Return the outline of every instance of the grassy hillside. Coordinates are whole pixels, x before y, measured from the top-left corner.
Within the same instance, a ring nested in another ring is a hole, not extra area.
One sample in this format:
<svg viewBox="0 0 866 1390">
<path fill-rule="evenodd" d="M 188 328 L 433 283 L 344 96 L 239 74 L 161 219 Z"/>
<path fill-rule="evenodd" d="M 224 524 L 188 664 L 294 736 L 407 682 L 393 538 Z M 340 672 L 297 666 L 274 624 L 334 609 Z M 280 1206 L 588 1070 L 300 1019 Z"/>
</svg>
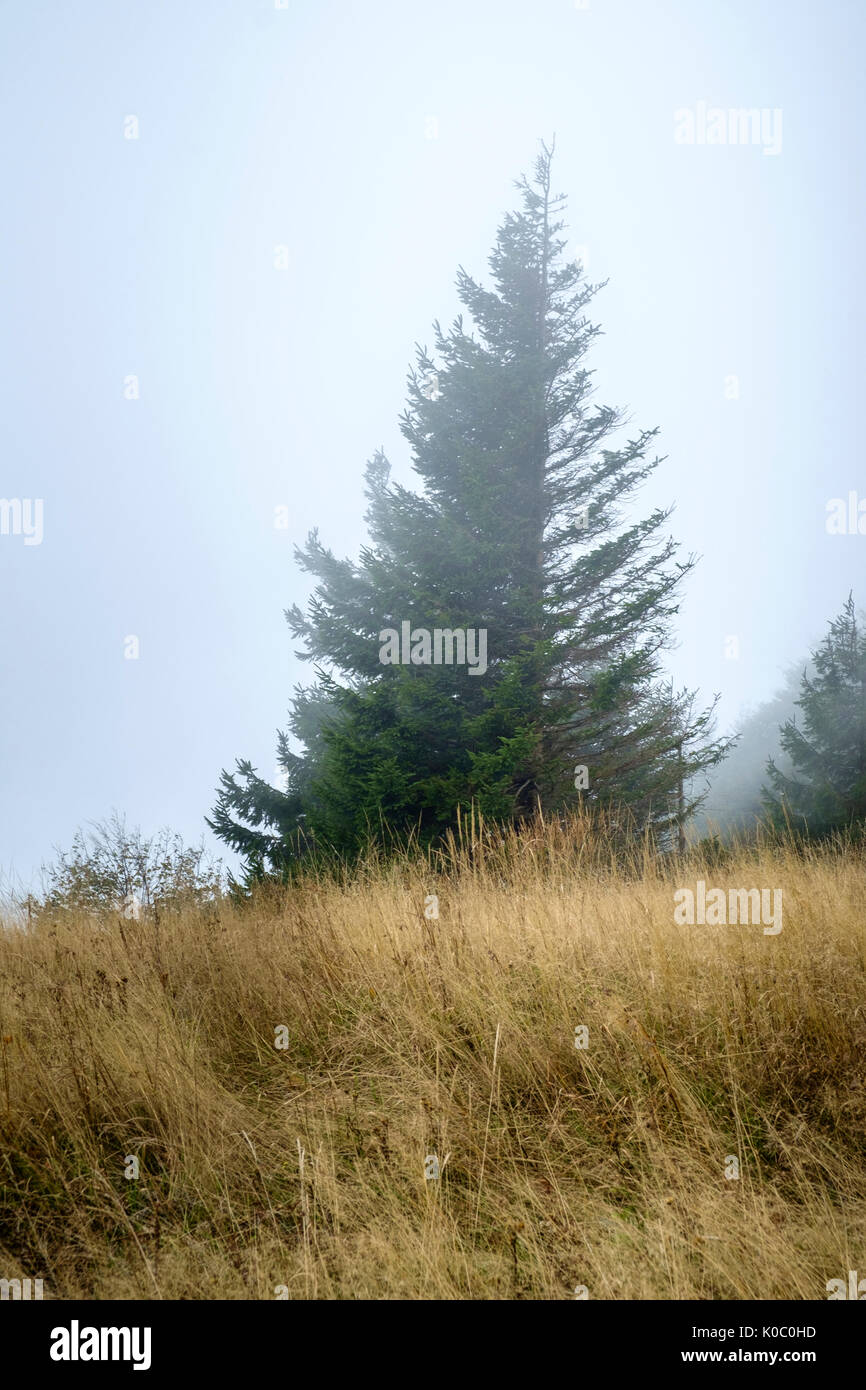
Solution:
<svg viewBox="0 0 866 1390">
<path fill-rule="evenodd" d="M 45 1277 L 45 1297 L 272 1299 L 281 1286 L 291 1298 L 573 1298 L 579 1285 L 594 1299 L 826 1299 L 826 1280 L 866 1266 L 866 868 L 862 855 L 826 848 L 803 855 L 781 845 L 739 851 L 720 867 L 694 857 L 664 867 L 647 853 L 623 869 L 578 821 L 498 845 L 468 844 L 434 867 L 422 860 L 368 867 L 343 884 L 313 880 L 242 910 L 230 905 L 147 921 L 45 920 L 31 932 L 0 931 L 0 1275 Z M 783 889 L 783 930 L 773 937 L 759 926 L 677 926 L 672 893 L 703 878 L 709 886 Z M 139 1178 L 124 1178 L 127 1154 L 140 1159 Z M 438 920 L 423 915 L 429 894 L 438 894 Z M 425 1160 L 436 1155 L 441 1176 L 425 1179 Z M 577 1027 L 587 1028 L 588 1047 L 574 1046 Z M 280 1024 L 289 1046 L 274 1046 Z"/>
</svg>

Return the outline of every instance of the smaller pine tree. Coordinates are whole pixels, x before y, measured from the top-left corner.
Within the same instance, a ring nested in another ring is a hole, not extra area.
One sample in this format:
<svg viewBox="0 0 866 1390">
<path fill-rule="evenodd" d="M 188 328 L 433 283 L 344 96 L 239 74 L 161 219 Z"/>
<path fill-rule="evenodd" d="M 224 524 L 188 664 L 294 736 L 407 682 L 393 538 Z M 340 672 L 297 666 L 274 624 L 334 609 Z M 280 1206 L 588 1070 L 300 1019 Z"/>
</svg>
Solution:
<svg viewBox="0 0 866 1390">
<path fill-rule="evenodd" d="M 794 768 L 790 776 L 782 774 L 771 757 L 766 765 L 772 788 L 764 790 L 764 803 L 775 825 L 789 824 L 816 837 L 866 823 L 866 632 L 858 621 L 852 594 L 832 624 L 825 639 L 813 656 L 814 675 L 803 675 L 798 706 L 802 711 L 802 728 L 791 718 L 780 729 L 780 745 Z"/>
</svg>

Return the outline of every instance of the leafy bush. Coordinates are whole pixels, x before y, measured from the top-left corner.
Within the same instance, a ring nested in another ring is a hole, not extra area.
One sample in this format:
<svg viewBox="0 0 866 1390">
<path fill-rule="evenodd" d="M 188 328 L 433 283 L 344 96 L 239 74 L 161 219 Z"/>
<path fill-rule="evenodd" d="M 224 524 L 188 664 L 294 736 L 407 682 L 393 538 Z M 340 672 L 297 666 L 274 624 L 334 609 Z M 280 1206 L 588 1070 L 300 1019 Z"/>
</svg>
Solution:
<svg viewBox="0 0 866 1390">
<path fill-rule="evenodd" d="M 122 912 L 127 916 L 171 912 L 193 905 L 203 906 L 220 898 L 222 891 L 222 870 L 220 862 L 206 857 L 204 847 L 185 846 L 180 835 L 165 829 L 146 839 L 138 827 L 128 831 L 124 818 L 114 813 L 108 820 L 76 833 L 69 851 L 59 851 L 53 864 L 43 867 L 43 894 L 28 901 L 29 915 L 38 917 L 68 911 L 98 914 Z"/>
</svg>

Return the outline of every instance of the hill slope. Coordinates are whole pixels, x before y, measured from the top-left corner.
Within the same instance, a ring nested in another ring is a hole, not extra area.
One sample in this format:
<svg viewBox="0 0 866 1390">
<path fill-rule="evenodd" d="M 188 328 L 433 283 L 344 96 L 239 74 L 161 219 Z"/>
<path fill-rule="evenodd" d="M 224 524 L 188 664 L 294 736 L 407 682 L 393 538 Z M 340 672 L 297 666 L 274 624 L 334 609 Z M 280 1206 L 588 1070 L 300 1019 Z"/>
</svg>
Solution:
<svg viewBox="0 0 866 1390">
<path fill-rule="evenodd" d="M 802 856 L 783 846 L 741 852 L 721 867 L 644 861 L 623 872 L 579 825 L 456 854 L 436 872 L 422 861 L 366 870 L 344 884 L 310 881 L 243 911 L 231 906 L 155 921 L 43 921 L 34 932 L 0 932 L 0 1273 L 44 1277 L 46 1298 L 573 1298 L 579 1285 L 593 1298 L 826 1298 L 825 1283 L 866 1261 L 866 1084 L 866 921 L 863 856 L 827 849 Z M 782 888 L 783 928 L 677 925 L 672 894 L 699 881 L 725 888 Z M 125 1178 L 129 1155 L 139 1158 L 139 1178 Z"/>
</svg>

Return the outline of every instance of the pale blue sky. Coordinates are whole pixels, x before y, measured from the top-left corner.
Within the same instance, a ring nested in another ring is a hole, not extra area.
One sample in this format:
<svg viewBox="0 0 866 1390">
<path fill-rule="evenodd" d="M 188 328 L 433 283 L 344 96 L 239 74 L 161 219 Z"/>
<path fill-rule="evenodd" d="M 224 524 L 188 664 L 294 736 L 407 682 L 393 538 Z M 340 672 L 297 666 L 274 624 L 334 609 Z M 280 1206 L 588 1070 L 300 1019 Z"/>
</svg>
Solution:
<svg viewBox="0 0 866 1390">
<path fill-rule="evenodd" d="M 825 534 L 826 500 L 866 488 L 859 424 L 864 221 L 862 57 L 866 10 L 858 0 L 593 0 L 587 12 L 567 0 L 445 0 L 441 3 L 238 0 L 83 0 L 75 5 L 0 2 L 0 91 L 4 213 L 0 222 L 0 498 L 44 498 L 44 542 L 1 535 L 0 871 L 22 880 L 81 824 L 119 808 L 148 831 L 166 823 L 197 841 L 222 767 L 245 755 L 270 775 L 293 684 L 310 670 L 295 660 L 282 609 L 308 592 L 291 550 L 314 524 L 337 553 L 355 553 L 363 538 L 363 463 L 382 444 L 401 479 L 412 477 L 397 424 L 414 342 L 432 343 L 431 321 L 454 316 L 456 265 L 482 276 L 499 218 L 516 201 L 511 181 L 533 163 L 539 137 L 557 136 L 556 187 L 570 196 L 571 242 L 588 247 L 590 276 L 611 280 L 594 305 L 605 334 L 594 357 L 600 396 L 632 410 L 635 427 L 659 425 L 665 462 L 640 503 L 676 502 L 672 533 L 703 559 L 688 583 L 669 666 L 678 681 L 723 694 L 723 727 L 745 702 L 769 695 L 781 671 L 821 634 L 851 588 L 866 603 L 866 537 Z M 782 151 L 675 143 L 675 110 L 709 106 L 782 109 Z M 141 399 L 124 400 L 124 378 L 137 374 Z M 140 638 L 140 659 L 124 660 L 126 636 Z M 289 506 L 288 530 L 274 529 L 274 507 Z M 139 139 L 124 139 L 125 117 L 138 117 Z M 274 246 L 288 247 L 288 269 L 274 268 Z M 728 375 L 739 377 L 739 400 L 724 398 Z M 739 660 L 725 659 L 725 639 L 739 638 Z"/>
</svg>

